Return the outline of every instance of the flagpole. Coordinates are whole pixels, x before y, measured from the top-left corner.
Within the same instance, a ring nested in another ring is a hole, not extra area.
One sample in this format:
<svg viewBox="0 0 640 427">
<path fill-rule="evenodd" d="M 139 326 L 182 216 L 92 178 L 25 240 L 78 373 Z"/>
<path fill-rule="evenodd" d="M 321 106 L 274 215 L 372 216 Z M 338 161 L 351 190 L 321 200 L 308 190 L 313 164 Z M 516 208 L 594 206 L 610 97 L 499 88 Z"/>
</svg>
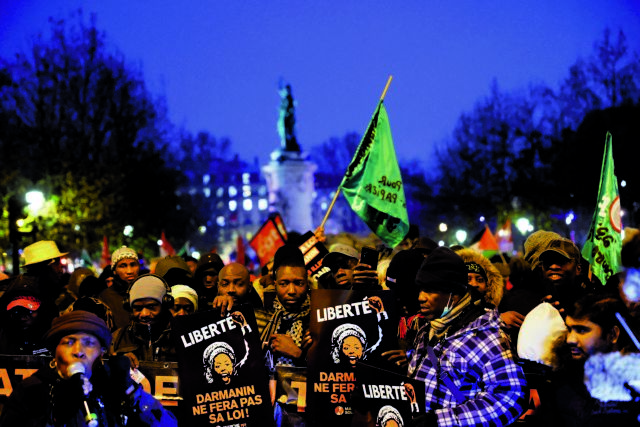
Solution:
<svg viewBox="0 0 640 427">
<path fill-rule="evenodd" d="M 322 221 L 321 224 L 316 231 L 317 232 L 324 229 L 324 226 L 327 220 L 329 215 L 332 210 L 339 195 L 341 191 L 341 185 L 339 185 L 336 191 L 331 203 L 328 208 Z M 385 97 L 392 80 L 392 75 L 389 75 L 387 82 L 383 90 L 382 94 L 380 98 L 381 103 Z"/>
</svg>

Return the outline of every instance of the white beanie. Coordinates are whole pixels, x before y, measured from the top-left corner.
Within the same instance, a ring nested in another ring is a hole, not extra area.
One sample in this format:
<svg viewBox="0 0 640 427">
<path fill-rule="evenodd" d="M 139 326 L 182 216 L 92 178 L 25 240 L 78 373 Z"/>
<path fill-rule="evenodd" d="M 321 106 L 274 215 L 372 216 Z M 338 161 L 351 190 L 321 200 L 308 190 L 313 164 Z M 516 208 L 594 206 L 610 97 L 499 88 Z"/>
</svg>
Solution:
<svg viewBox="0 0 640 427">
<path fill-rule="evenodd" d="M 136 252 L 132 249 L 125 246 L 124 246 L 114 251 L 111 258 L 111 267 L 114 272 L 117 264 L 120 260 L 127 259 L 134 259 L 137 261 L 139 260 Z"/>
<path fill-rule="evenodd" d="M 194 306 L 194 311 L 198 311 L 198 296 L 195 290 L 189 286 L 183 285 L 175 285 L 171 287 L 171 293 L 174 299 L 174 300 L 181 297 L 189 300 Z"/>
</svg>

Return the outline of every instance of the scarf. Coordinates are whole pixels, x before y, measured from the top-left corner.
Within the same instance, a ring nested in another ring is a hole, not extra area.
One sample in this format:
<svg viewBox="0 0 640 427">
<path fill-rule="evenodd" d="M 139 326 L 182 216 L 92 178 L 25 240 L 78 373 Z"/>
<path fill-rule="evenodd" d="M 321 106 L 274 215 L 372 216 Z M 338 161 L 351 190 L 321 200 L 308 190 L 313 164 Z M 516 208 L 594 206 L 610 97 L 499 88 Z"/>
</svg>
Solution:
<svg viewBox="0 0 640 427">
<path fill-rule="evenodd" d="M 466 307 L 470 305 L 472 301 L 470 293 L 466 293 L 462 298 L 452 309 L 446 316 L 432 320 L 430 323 L 429 338 L 430 343 L 432 339 L 435 336 L 437 340 L 440 340 L 444 335 L 448 326 Z"/>
<path fill-rule="evenodd" d="M 290 336 L 298 347 L 302 347 L 302 341 L 304 334 L 304 321 L 309 318 L 310 308 L 310 298 L 308 294 L 299 312 L 288 312 L 282 305 L 277 298 L 274 301 L 273 306 L 275 312 L 271 319 L 267 324 L 261 336 L 263 351 L 269 351 L 268 344 L 270 336 L 274 334 L 286 334 Z M 279 356 L 276 360 L 276 365 L 287 366 L 295 366 L 292 359 L 284 356 Z"/>
</svg>

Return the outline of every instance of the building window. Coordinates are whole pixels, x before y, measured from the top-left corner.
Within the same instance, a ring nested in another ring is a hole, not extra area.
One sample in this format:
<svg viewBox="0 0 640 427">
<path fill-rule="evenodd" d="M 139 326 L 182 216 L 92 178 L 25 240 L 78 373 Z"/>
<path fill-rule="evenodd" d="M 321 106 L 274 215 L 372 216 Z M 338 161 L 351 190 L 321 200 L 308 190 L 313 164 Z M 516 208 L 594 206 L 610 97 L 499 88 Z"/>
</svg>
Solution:
<svg viewBox="0 0 640 427">
<path fill-rule="evenodd" d="M 224 188 L 220 187 L 219 187 L 216 192 L 216 196 L 218 197 L 222 197 L 224 194 Z"/>
<path fill-rule="evenodd" d="M 224 227 L 226 224 L 225 218 L 222 216 L 218 216 L 216 219 L 216 224 L 221 227 Z"/>
<path fill-rule="evenodd" d="M 266 199 L 259 199 L 258 204 L 258 209 L 261 211 L 263 211 L 267 209 L 268 207 L 268 200 Z"/>
<path fill-rule="evenodd" d="M 211 192 L 210 188 L 206 187 L 203 190 L 204 196 L 207 198 L 209 198 L 211 194 Z"/>
<path fill-rule="evenodd" d="M 230 202 L 229 200 L 229 210 L 233 212 L 236 211 L 237 207 L 237 202 L 235 200 L 231 200 Z"/>
<path fill-rule="evenodd" d="M 244 198 L 251 197 L 251 186 L 249 185 L 243 185 L 242 188 L 243 196 Z"/>
<path fill-rule="evenodd" d="M 267 193 L 267 187 L 263 185 L 261 187 L 260 185 L 258 192 L 260 196 L 265 196 Z"/>
<path fill-rule="evenodd" d="M 203 184 L 206 185 L 210 182 L 210 176 L 209 174 L 205 174 L 204 176 L 203 174 Z"/>
<path fill-rule="evenodd" d="M 235 186 L 229 186 L 228 189 L 228 193 L 230 197 L 234 197 L 236 196 L 238 192 Z"/>
<path fill-rule="evenodd" d="M 246 199 L 244 200 L 243 201 L 243 209 L 246 211 L 251 211 L 253 204 L 251 199 Z"/>
<path fill-rule="evenodd" d="M 245 173 L 242 174 L 242 183 L 246 185 L 246 184 L 250 184 L 250 174 L 245 172 Z"/>
</svg>

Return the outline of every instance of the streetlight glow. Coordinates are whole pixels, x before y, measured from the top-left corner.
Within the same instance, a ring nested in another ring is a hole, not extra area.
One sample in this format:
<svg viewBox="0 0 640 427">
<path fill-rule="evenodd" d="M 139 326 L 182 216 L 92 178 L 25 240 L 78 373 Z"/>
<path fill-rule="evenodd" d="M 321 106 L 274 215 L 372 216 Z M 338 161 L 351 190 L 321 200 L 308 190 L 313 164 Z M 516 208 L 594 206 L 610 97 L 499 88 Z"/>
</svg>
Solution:
<svg viewBox="0 0 640 427">
<path fill-rule="evenodd" d="M 447 226 L 448 225 L 444 223 L 440 223 L 439 227 L 439 231 L 442 232 L 446 232 L 448 228 Z"/>
<path fill-rule="evenodd" d="M 461 244 L 466 240 L 467 236 L 467 232 L 464 230 L 457 230 L 455 236 L 459 243 Z"/>
<path fill-rule="evenodd" d="M 43 193 L 41 191 L 37 191 L 33 190 L 35 191 L 30 191 L 25 194 L 25 199 L 29 206 L 30 211 L 35 214 L 44 206 L 45 201 Z"/>
</svg>

